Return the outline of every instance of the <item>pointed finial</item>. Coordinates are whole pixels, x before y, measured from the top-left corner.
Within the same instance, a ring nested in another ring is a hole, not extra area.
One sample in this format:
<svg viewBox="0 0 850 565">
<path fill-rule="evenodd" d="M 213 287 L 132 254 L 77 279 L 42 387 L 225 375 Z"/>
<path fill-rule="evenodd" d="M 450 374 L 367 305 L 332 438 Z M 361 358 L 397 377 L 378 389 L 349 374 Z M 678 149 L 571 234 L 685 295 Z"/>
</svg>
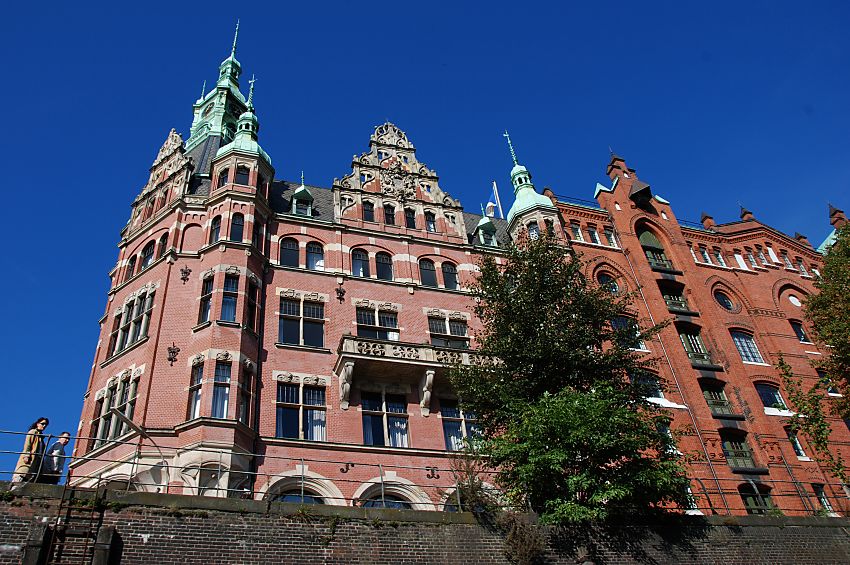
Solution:
<svg viewBox="0 0 850 565">
<path fill-rule="evenodd" d="M 509 134 L 507 130 L 506 129 L 502 137 L 505 137 L 509 146 L 510 151 L 514 164 L 514 165 L 518 165 L 518 162 L 515 151 L 510 138 Z"/>
<path fill-rule="evenodd" d="M 236 25 L 233 43 L 232 48 L 231 56 L 235 56 L 237 45 L 239 26 L 240 21 L 237 18 L 237 23 Z"/>
<path fill-rule="evenodd" d="M 302 169 L 301 174 L 301 186 L 304 187 L 305 185 L 304 176 L 304 172 Z"/>
<path fill-rule="evenodd" d="M 200 98 L 201 99 L 203 99 L 205 95 L 206 87 L 206 80 L 203 81 L 202 92 Z"/>
<path fill-rule="evenodd" d="M 613 158 L 615 154 L 611 146 L 610 145 L 608 146 L 610 157 L 612 157 Z"/>
<path fill-rule="evenodd" d="M 252 73 L 252 78 L 248 81 L 250 86 L 249 89 L 249 94 L 247 102 L 247 105 L 249 109 L 254 107 L 253 106 L 252 102 L 254 90 L 254 84 L 256 80 L 253 74 Z"/>
<path fill-rule="evenodd" d="M 483 204 L 480 204 L 481 210 L 481 212 L 482 216 L 486 216 L 485 212 L 485 208 Z"/>
</svg>

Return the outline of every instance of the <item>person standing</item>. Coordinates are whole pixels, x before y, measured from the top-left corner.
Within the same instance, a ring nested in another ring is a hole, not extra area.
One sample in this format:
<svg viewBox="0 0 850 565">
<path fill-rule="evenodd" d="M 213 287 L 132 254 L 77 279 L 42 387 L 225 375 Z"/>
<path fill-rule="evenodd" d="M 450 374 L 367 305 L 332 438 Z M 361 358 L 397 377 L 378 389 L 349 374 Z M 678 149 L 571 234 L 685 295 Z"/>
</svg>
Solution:
<svg viewBox="0 0 850 565">
<path fill-rule="evenodd" d="M 45 456 L 40 481 L 47 484 L 58 484 L 64 470 L 66 457 L 65 454 L 65 446 L 70 442 L 70 432 L 64 431 L 59 436 L 56 441 L 47 451 Z"/>
<path fill-rule="evenodd" d="M 18 460 L 12 480 L 13 483 L 19 483 L 33 480 L 39 472 L 44 452 L 45 446 L 44 437 L 43 433 L 50 421 L 46 418 L 42 417 L 35 421 L 30 427 L 25 437 L 24 445 Z"/>
</svg>

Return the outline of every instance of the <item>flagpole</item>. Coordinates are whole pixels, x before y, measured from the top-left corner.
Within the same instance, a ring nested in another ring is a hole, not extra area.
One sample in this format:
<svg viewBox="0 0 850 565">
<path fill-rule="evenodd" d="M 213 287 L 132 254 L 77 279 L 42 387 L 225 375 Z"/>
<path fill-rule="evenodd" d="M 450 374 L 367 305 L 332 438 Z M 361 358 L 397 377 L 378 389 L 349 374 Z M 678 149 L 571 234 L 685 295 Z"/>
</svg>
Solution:
<svg viewBox="0 0 850 565">
<path fill-rule="evenodd" d="M 500 218 L 504 219 L 503 211 L 498 192 L 497 184 L 495 180 L 493 180 L 493 187 L 496 203 L 499 210 Z"/>
</svg>

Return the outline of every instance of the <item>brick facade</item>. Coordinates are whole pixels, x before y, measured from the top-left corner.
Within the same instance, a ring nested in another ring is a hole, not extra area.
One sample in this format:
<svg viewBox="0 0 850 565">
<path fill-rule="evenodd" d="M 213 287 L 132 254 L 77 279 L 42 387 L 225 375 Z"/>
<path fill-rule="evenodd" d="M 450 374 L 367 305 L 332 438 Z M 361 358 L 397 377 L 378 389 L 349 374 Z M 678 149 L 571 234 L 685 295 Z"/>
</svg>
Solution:
<svg viewBox="0 0 850 565">
<path fill-rule="evenodd" d="M 607 167 L 613 186 L 597 186 L 596 203 L 576 204 L 544 191 L 554 205 L 530 208 L 508 222 L 469 213 L 439 186 L 437 174 L 421 161 L 406 134 L 389 122 L 374 129 L 367 151 L 353 159 L 350 172 L 327 188 L 276 179 L 269 155 L 257 144 L 258 119 L 237 86 L 240 68 L 234 54 L 224 62 L 218 86 L 195 103 L 191 137 L 185 141 L 172 130 L 157 157 L 122 234 L 78 432 L 84 439 L 75 445 L 74 481 L 82 485 L 111 480 L 129 482 L 138 490 L 217 495 L 246 493 L 256 499 L 301 491 L 328 504 L 349 505 L 389 495 L 416 509 L 441 509 L 452 489 L 450 446 L 467 428 L 446 381 L 445 367 L 452 362 L 483 362 L 474 355 L 476 323 L 466 289 L 473 279 L 477 256 L 499 252 L 523 226 L 550 229 L 584 255 L 592 279 L 604 273 L 622 290 L 639 291 L 634 316 L 645 322 L 674 321 L 646 348 L 658 361 L 658 373 L 679 448 L 688 458 L 694 478 L 692 489 L 702 510 L 739 514 L 746 512 L 738 488 L 761 488 L 787 514 L 811 513 L 821 508 L 811 486 L 822 484 L 836 512 L 846 497 L 809 458 L 795 453 L 785 431 L 788 413 L 778 403 L 765 407 L 755 384 L 780 386 L 774 364 L 780 351 L 800 375 L 817 378 L 808 362 L 824 353 L 796 336 L 789 321 L 802 321 L 802 311 L 793 301 L 813 292 L 812 277 L 823 259 L 804 238 L 791 238 L 746 215 L 737 223 L 696 227 L 678 223 L 670 206 L 616 156 Z M 761 359 L 744 364 L 731 335 L 735 331 L 741 347 L 755 346 Z M 153 442 L 109 415 L 112 406 L 130 418 Z M 700 335 L 689 357 L 678 334 Z M 513 175 L 533 189 L 526 168 Z M 734 469 L 726 462 L 726 454 L 741 458 Z M 727 309 L 718 304 L 715 293 L 728 297 Z M 849 431 L 837 422 L 842 441 Z"/>
</svg>

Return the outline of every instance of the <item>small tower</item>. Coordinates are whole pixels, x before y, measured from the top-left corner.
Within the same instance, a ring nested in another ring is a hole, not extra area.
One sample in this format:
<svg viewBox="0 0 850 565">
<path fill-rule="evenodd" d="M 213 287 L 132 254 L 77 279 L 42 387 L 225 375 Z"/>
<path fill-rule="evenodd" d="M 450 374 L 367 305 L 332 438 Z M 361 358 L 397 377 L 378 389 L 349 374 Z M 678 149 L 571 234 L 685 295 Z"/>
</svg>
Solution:
<svg viewBox="0 0 850 565">
<path fill-rule="evenodd" d="M 203 174 L 208 173 L 208 155 L 212 154 L 220 145 L 228 143 L 235 137 L 238 119 L 247 110 L 246 101 L 239 88 L 239 80 L 242 70 L 241 65 L 235 57 L 239 26 L 237 22 L 231 53 L 220 65 L 218 79 L 214 88 L 208 93 L 204 85 L 201 96 L 193 105 L 194 116 L 189 138 L 186 142 L 186 149 L 189 153 L 196 147 L 202 146 L 194 157 L 199 166 L 198 172 Z M 211 143 L 216 145 L 211 149 L 207 146 Z"/>
<path fill-rule="evenodd" d="M 509 135 L 507 131 L 503 134 L 507 141 L 514 165 L 511 171 L 511 181 L 514 188 L 515 200 L 507 215 L 508 227 L 511 236 L 515 241 L 523 228 L 527 229 L 530 237 L 535 238 L 543 228 L 559 237 L 561 232 L 559 219 L 556 207 L 549 198 L 537 192 L 531 180 L 531 174 L 526 167 L 519 163 Z"/>
</svg>

